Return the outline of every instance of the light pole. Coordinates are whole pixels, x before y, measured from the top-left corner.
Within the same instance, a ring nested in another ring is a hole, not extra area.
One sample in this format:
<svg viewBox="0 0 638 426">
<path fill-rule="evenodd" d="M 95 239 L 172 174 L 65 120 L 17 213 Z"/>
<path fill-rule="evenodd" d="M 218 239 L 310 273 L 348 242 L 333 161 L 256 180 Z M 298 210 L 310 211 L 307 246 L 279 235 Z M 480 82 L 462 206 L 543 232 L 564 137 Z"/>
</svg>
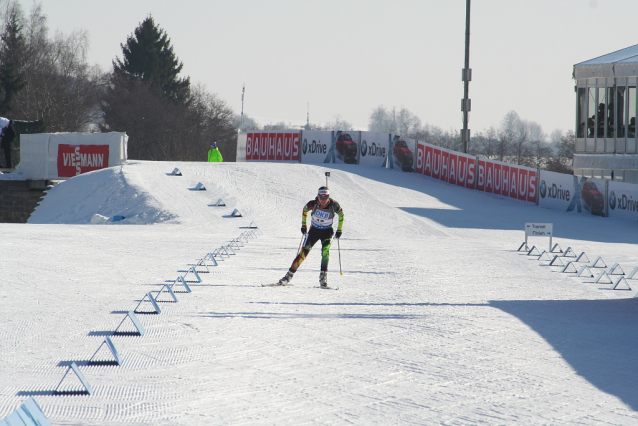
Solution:
<svg viewBox="0 0 638 426">
<path fill-rule="evenodd" d="M 463 123 L 463 128 L 461 132 L 461 136 L 462 148 L 464 153 L 468 152 L 470 137 L 470 130 L 468 129 L 469 113 L 471 109 L 471 101 L 468 97 L 469 93 L 469 83 L 471 80 L 471 70 L 469 67 L 469 54 L 470 32 L 470 4 L 471 0 L 466 0 L 466 23 L 465 46 L 465 65 L 462 71 L 462 79 L 464 83 L 464 97 L 462 101 Z"/>
</svg>

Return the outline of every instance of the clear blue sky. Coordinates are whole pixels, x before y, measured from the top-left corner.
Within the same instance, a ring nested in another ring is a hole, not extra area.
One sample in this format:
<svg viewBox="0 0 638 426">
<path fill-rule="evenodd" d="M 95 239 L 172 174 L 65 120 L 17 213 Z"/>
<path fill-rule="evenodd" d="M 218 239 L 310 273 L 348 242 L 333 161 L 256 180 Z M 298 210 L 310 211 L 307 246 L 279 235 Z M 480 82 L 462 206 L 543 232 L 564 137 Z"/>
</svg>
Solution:
<svg viewBox="0 0 638 426">
<path fill-rule="evenodd" d="M 89 62 L 108 70 L 114 57 L 122 55 L 120 45 L 150 13 L 170 37 L 175 53 L 184 65 L 183 73 L 226 101 L 239 114 L 242 84 L 246 84 L 245 113 L 263 123 L 282 121 L 304 124 L 309 102 L 311 123 L 332 122 L 336 113 L 359 129 L 366 129 L 370 113 L 377 105 L 406 107 L 423 121 L 447 130 L 462 128 L 461 101 L 463 94 L 461 71 L 464 62 L 465 0 L 168 0 L 44 0 L 42 4 L 51 33 L 86 29 L 90 34 Z M 514 109 L 521 118 L 539 123 L 547 134 L 556 129 L 568 130 L 574 127 L 575 84 L 571 77 L 574 64 L 638 43 L 636 23 L 638 0 L 476 0 L 472 2 L 470 67 L 474 70 L 469 93 L 473 103 L 469 126 L 473 134 L 499 124 L 506 113 Z M 32 2 L 21 0 L 26 12 Z"/>
</svg>

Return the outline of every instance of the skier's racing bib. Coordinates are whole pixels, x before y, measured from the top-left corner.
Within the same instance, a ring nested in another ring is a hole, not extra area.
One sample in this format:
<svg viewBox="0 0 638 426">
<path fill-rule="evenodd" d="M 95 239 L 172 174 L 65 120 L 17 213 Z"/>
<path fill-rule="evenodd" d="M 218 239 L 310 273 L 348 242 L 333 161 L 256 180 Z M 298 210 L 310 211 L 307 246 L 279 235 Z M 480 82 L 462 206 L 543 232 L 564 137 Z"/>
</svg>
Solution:
<svg viewBox="0 0 638 426">
<path fill-rule="evenodd" d="M 313 228 L 320 229 L 326 229 L 332 227 L 334 214 L 332 211 L 321 210 L 320 208 L 316 208 L 314 212 L 311 217 L 311 224 Z"/>
</svg>

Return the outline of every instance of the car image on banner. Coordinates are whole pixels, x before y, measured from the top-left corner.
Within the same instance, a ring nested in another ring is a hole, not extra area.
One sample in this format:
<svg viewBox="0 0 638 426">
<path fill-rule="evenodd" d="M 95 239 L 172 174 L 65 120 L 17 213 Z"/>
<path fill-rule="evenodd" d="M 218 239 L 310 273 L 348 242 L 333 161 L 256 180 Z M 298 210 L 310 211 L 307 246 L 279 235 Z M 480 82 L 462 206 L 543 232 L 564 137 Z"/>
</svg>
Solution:
<svg viewBox="0 0 638 426">
<path fill-rule="evenodd" d="M 341 132 L 338 136 L 336 142 L 336 159 L 347 164 L 358 164 L 358 132 Z"/>
<path fill-rule="evenodd" d="M 605 198 L 603 194 L 598 188 L 595 182 L 588 180 L 582 185 L 581 194 L 582 205 L 584 209 L 588 211 L 593 215 L 605 216 L 604 215 Z"/>
<path fill-rule="evenodd" d="M 402 170 L 406 172 L 411 172 L 415 169 L 413 167 L 414 159 L 414 155 L 412 150 L 408 146 L 407 142 L 403 138 L 399 138 L 394 144 L 393 152 L 394 164 Z"/>
</svg>

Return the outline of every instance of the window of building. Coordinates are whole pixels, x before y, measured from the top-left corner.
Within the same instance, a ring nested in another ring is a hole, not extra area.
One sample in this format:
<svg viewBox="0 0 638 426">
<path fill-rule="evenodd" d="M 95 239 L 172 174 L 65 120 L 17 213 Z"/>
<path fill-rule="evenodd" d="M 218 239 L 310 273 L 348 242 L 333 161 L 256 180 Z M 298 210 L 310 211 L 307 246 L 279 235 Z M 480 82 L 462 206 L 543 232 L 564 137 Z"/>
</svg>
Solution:
<svg viewBox="0 0 638 426">
<path fill-rule="evenodd" d="M 577 104 L 578 102 L 577 110 L 577 138 L 584 138 L 587 119 L 587 103 L 586 88 L 578 88 L 577 97 Z"/>
<path fill-rule="evenodd" d="M 616 122 L 617 136 L 619 138 L 625 138 L 625 92 L 626 86 L 617 86 L 616 112 L 616 116 L 617 124 Z"/>
<path fill-rule="evenodd" d="M 596 108 L 596 87 L 589 87 L 588 90 L 589 94 L 588 99 L 588 115 L 587 128 L 588 130 L 587 137 L 591 138 L 595 138 Z"/>
<path fill-rule="evenodd" d="M 610 138 L 614 138 L 615 126 L 615 92 L 613 87 L 607 87 L 605 91 L 606 91 L 606 98 L 607 102 L 606 105 L 607 109 L 606 122 L 606 137 Z"/>
<path fill-rule="evenodd" d="M 636 136 L 636 88 L 635 86 L 629 86 L 627 92 L 627 109 L 628 115 L 627 138 L 635 138 Z"/>
<path fill-rule="evenodd" d="M 598 96 L 597 100 L 598 104 L 596 115 L 596 124 L 597 128 L 596 135 L 597 138 L 602 138 L 605 136 L 606 112 L 606 87 L 598 87 Z"/>
</svg>

